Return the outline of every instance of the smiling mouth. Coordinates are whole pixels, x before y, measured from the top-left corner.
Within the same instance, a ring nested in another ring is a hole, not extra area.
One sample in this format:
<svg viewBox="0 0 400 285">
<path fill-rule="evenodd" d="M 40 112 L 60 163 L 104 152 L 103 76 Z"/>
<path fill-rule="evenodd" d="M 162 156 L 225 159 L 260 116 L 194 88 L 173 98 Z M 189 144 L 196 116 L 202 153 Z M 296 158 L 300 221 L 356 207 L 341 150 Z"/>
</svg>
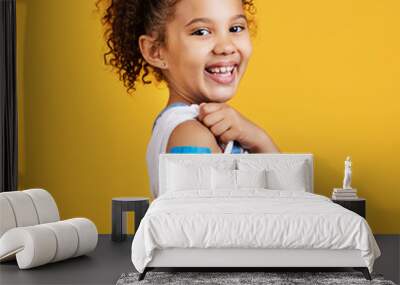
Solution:
<svg viewBox="0 0 400 285">
<path fill-rule="evenodd" d="M 232 66 L 213 67 L 205 68 L 205 73 L 207 77 L 220 84 L 231 84 L 235 79 L 237 75 L 237 65 L 230 65 Z"/>
</svg>

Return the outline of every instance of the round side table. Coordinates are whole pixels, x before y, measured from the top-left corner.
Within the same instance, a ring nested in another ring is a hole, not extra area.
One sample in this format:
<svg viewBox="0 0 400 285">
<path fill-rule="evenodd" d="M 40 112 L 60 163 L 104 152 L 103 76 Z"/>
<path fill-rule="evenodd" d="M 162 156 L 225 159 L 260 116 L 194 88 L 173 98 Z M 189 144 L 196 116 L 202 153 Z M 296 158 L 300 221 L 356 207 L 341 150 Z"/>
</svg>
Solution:
<svg viewBox="0 0 400 285">
<path fill-rule="evenodd" d="M 135 233 L 138 228 L 140 223 L 140 222 L 144 216 L 149 206 L 149 198 L 141 197 L 119 197 L 115 198 L 112 198 L 112 241 L 122 241 L 126 239 L 126 220 L 127 212 L 134 211 L 135 215 Z"/>
</svg>

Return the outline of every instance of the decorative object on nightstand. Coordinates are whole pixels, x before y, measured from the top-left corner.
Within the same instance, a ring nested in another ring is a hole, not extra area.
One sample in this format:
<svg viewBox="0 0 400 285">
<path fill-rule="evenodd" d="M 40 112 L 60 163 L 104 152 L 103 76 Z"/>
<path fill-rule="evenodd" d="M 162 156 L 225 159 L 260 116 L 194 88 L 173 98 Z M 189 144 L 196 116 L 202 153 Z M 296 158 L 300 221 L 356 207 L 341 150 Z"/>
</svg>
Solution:
<svg viewBox="0 0 400 285">
<path fill-rule="evenodd" d="M 345 171 L 343 183 L 343 189 L 352 189 L 351 185 L 352 171 L 351 166 L 352 168 L 352 163 L 350 157 L 351 156 L 347 156 L 345 163 Z"/>
<path fill-rule="evenodd" d="M 357 198 L 357 189 L 351 187 L 352 171 L 352 164 L 350 156 L 347 156 L 345 163 L 344 175 L 343 184 L 343 188 L 334 188 L 332 195 L 332 199 L 343 200 L 356 200 Z"/>
<path fill-rule="evenodd" d="M 363 198 L 358 198 L 354 199 L 354 197 L 352 200 L 338 199 L 332 199 L 333 202 L 338 204 L 345 208 L 354 212 L 358 214 L 364 218 L 366 218 L 366 200 Z"/>
<path fill-rule="evenodd" d="M 130 211 L 134 211 L 135 215 L 135 231 L 136 231 L 149 206 L 149 198 L 141 197 L 121 197 L 117 198 L 112 198 L 112 241 L 122 241 L 126 239 L 126 212 Z"/>
</svg>

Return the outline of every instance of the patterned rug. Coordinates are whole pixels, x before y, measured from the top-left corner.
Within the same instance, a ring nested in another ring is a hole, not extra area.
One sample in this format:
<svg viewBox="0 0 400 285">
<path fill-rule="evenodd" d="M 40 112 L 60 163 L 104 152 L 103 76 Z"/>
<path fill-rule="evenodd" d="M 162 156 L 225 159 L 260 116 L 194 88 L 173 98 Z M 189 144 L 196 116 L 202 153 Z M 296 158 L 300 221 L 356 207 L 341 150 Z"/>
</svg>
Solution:
<svg viewBox="0 0 400 285">
<path fill-rule="evenodd" d="M 209 284 L 218 285 L 249 284 L 286 285 L 309 284 L 326 284 L 330 285 L 365 284 L 396 285 L 394 282 L 384 279 L 381 274 L 371 274 L 372 281 L 366 280 L 361 272 L 162 272 L 150 271 L 142 281 L 138 281 L 139 273 L 123 273 L 115 285 L 153 284 L 161 285 L 168 284 L 174 285 L 195 284 Z"/>
</svg>

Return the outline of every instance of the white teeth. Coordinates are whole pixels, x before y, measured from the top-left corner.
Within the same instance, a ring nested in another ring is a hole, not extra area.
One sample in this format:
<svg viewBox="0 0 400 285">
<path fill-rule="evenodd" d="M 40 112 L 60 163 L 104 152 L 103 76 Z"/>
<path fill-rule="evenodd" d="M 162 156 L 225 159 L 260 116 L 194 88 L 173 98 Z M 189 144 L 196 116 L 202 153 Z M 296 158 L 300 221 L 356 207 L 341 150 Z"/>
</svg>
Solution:
<svg viewBox="0 0 400 285">
<path fill-rule="evenodd" d="M 226 66 L 222 67 L 218 67 L 212 68 L 208 68 L 209 71 L 213 73 L 231 73 L 232 71 L 235 67 L 236 66 Z"/>
</svg>

